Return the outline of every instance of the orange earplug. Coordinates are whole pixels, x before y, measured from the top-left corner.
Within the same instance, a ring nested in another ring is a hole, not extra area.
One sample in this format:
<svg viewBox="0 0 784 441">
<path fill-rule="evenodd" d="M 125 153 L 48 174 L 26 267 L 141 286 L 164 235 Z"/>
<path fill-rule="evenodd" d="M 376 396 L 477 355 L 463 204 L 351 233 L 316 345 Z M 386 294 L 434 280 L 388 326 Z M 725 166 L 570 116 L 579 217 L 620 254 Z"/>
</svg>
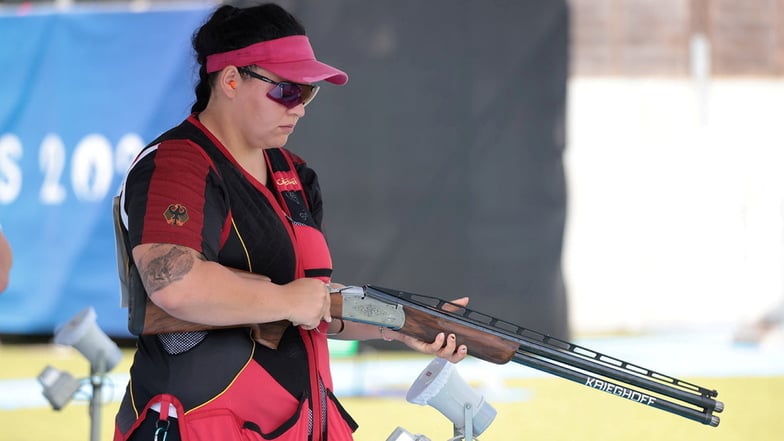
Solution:
<svg viewBox="0 0 784 441">
<path fill-rule="evenodd" d="M 228 83 L 231 89 L 236 89 L 236 82 L 234 80 L 230 80 L 229 83 Z"/>
</svg>

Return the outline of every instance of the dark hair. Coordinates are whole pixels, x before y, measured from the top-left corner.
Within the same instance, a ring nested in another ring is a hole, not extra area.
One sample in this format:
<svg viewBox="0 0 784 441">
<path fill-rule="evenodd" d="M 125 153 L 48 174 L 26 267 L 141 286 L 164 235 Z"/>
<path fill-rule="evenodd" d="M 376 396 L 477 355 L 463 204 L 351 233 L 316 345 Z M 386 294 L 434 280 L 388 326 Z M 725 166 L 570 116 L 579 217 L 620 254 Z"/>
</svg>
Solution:
<svg viewBox="0 0 784 441">
<path fill-rule="evenodd" d="M 292 15 L 278 5 L 269 3 L 243 8 L 227 5 L 219 6 L 201 27 L 193 34 L 192 44 L 199 67 L 199 80 L 195 89 L 196 100 L 192 107 L 190 112 L 200 112 L 205 109 L 210 96 L 214 74 L 206 74 L 206 59 L 208 55 L 239 49 L 259 42 L 297 35 L 305 35 L 305 30 L 301 23 Z"/>
</svg>

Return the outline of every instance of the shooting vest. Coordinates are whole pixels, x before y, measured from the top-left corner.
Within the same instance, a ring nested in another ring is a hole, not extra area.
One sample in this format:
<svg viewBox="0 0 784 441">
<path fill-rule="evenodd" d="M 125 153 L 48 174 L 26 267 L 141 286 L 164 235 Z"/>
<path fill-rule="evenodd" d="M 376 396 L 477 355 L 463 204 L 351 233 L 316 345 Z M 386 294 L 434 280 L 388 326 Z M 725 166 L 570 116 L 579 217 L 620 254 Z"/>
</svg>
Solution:
<svg viewBox="0 0 784 441">
<path fill-rule="evenodd" d="M 226 389 L 200 405 L 186 409 L 175 394 L 164 393 L 151 397 L 141 410 L 133 408 L 137 418 L 129 428 L 120 423 L 123 410 L 121 405 L 114 441 L 127 441 L 145 419 L 151 409 L 159 413 L 155 440 L 164 439 L 172 417 L 176 419 L 182 441 L 204 441 L 208 440 L 237 441 L 259 440 L 302 441 L 351 440 L 353 432 L 358 426 L 342 407 L 333 394 L 326 333 L 329 324 L 323 322 L 317 330 L 309 331 L 297 328 L 306 350 L 309 374 L 306 396 L 300 398 L 298 411 L 280 425 L 281 415 L 277 415 L 274 423 L 267 420 L 270 416 L 259 413 L 264 403 L 291 401 L 293 397 L 280 385 L 263 367 L 253 360 L 253 348 L 250 357 Z M 296 255 L 295 278 L 313 277 L 328 283 L 332 270 L 332 262 L 325 238 L 312 216 L 301 180 L 294 164 L 298 159 L 285 149 L 268 149 L 264 151 L 270 179 L 275 189 L 274 200 L 270 201 L 287 230 Z M 262 190 L 243 176 L 237 167 L 220 149 L 197 120 L 192 117 L 153 142 L 151 146 L 169 139 L 188 139 L 196 143 L 207 153 L 217 174 L 231 194 L 231 207 L 253 207 L 253 198 L 265 197 Z M 253 215 L 231 218 L 235 229 L 246 237 L 253 237 Z M 223 338 L 219 331 L 214 331 L 216 338 Z"/>
</svg>

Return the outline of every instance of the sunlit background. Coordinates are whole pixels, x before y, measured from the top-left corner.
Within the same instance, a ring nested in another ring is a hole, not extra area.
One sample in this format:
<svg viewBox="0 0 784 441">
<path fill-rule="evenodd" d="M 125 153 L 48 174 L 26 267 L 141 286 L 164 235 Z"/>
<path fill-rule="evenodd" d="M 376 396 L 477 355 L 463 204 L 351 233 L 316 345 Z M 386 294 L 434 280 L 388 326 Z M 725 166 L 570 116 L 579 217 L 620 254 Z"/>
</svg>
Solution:
<svg viewBox="0 0 784 441">
<path fill-rule="evenodd" d="M 336 264 L 335 279 L 345 283 L 381 285 L 446 298 L 469 295 L 476 310 L 678 376 L 714 379 L 769 378 L 760 388 L 781 388 L 784 371 L 784 152 L 780 119 L 784 112 L 784 0 L 580 0 L 448 1 L 290 0 L 278 2 L 303 20 L 318 57 L 347 71 L 351 80 L 344 88 L 325 84 L 287 147 L 302 155 L 318 171 L 325 196 L 327 231 Z M 61 362 L 79 376 L 86 375 L 70 348 L 50 344 L 55 328 L 86 307 L 96 308 L 99 326 L 123 347 L 126 357 L 116 369 L 104 413 L 110 417 L 127 378 L 131 341 L 119 299 L 110 205 L 131 158 L 142 146 L 186 116 L 192 100 L 194 66 L 188 38 L 217 3 L 213 1 L 0 1 L 0 223 L 15 252 L 10 286 L 0 299 L 0 428 L 31 411 L 34 418 L 60 418 L 43 398 L 36 378 L 46 364 Z M 334 346 L 337 395 L 362 399 L 390 398 L 405 403 L 399 391 L 414 379 L 427 361 L 391 364 L 380 356 L 402 347 L 375 342 Z M 493 401 L 544 407 L 530 390 L 509 385 L 539 374 L 518 365 L 488 367 L 470 360 L 457 367 Z M 715 439 L 778 439 L 752 436 L 736 426 L 717 428 Z M 509 439 L 505 411 L 484 439 Z M 594 439 L 551 436 L 544 427 L 539 439 Z M 358 440 L 380 439 L 363 428 Z M 373 404 L 349 402 L 357 409 L 373 409 Z M 596 439 L 612 439 L 599 429 Z"/>
</svg>

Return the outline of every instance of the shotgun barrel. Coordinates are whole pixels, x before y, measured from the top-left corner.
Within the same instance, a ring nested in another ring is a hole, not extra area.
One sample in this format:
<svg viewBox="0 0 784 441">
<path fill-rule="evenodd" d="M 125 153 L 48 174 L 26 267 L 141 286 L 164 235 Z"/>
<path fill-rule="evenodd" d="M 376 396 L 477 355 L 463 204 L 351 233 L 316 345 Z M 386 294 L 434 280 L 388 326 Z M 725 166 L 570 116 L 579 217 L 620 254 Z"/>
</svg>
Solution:
<svg viewBox="0 0 784 441">
<path fill-rule="evenodd" d="M 725 404 L 715 399 L 719 392 L 666 375 L 530 329 L 433 297 L 375 286 L 367 285 L 364 289 L 365 294 L 380 301 L 401 305 L 406 312 L 406 323 L 398 331 L 430 342 L 437 333 L 443 331 L 456 333 L 458 344 L 467 344 L 471 355 L 484 360 L 499 364 L 511 361 L 627 399 L 681 416 L 714 427 L 719 426 L 720 418 L 713 413 L 722 413 Z M 497 340 L 513 344 L 514 352 L 507 358 L 506 351 L 501 358 L 485 353 L 483 345 L 476 345 L 476 331 L 485 336 L 484 340 L 493 342 L 492 347 L 498 346 Z M 419 320 L 424 316 L 438 325 L 425 332 L 409 322 Z"/>
</svg>

